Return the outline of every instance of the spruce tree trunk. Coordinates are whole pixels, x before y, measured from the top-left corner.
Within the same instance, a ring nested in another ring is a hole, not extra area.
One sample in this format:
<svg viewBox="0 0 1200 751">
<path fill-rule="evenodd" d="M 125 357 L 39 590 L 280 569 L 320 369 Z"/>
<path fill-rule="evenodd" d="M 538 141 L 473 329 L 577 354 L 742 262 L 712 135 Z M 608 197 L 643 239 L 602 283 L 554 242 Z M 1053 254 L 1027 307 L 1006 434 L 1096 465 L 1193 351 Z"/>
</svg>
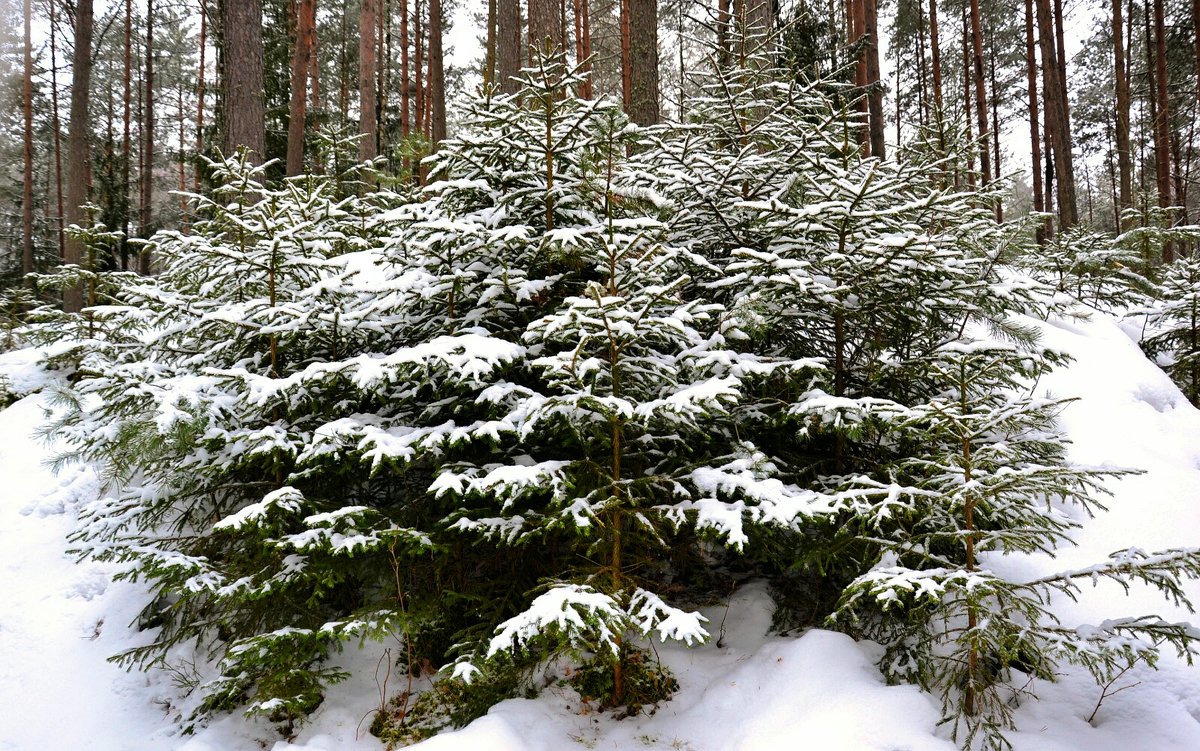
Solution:
<svg viewBox="0 0 1200 751">
<path fill-rule="evenodd" d="M 660 121 L 659 101 L 658 48 L 657 30 L 658 26 L 657 9 L 657 0 L 626 0 L 623 6 L 629 13 L 630 44 L 628 61 L 629 69 L 626 78 L 630 87 L 627 99 L 627 112 L 632 121 L 640 125 L 651 125 Z"/>
<path fill-rule="evenodd" d="M 521 61 L 521 40 L 522 36 L 521 9 L 519 0 L 496 0 L 497 14 L 496 24 L 497 36 L 496 45 L 497 83 L 502 94 L 514 94 L 520 88 L 516 78 L 520 73 Z"/>
<path fill-rule="evenodd" d="M 429 62 L 430 136 L 435 151 L 438 144 L 446 138 L 446 125 L 444 66 L 442 39 L 443 18 L 441 0 L 430 0 L 429 12 L 430 16 L 429 29 Z"/>
<path fill-rule="evenodd" d="M 1168 86 L 1166 55 L 1165 13 L 1163 0 L 1154 0 L 1153 6 L 1154 24 L 1154 87 L 1155 109 L 1153 125 L 1156 182 L 1159 206 L 1165 209 L 1172 206 Z M 1169 243 L 1163 249 L 1163 262 L 1170 263 L 1173 259 L 1173 249 Z"/>
<path fill-rule="evenodd" d="M 311 67 L 311 59 L 312 26 L 315 22 L 315 0 L 300 0 L 296 16 L 295 42 L 291 64 L 291 82 L 286 167 L 287 176 L 301 175 L 304 167 L 304 145 L 306 118 L 308 73 Z"/>
<path fill-rule="evenodd" d="M 870 89 L 868 96 L 868 107 L 870 118 L 869 134 L 871 146 L 871 155 L 881 159 L 885 157 L 885 140 L 884 135 L 886 125 L 883 108 L 883 91 L 880 66 L 878 32 L 878 21 L 876 0 L 861 0 L 864 24 L 863 31 L 866 43 L 864 52 L 867 83 Z M 760 0 L 759 4 L 764 6 L 768 5 Z"/>
<path fill-rule="evenodd" d="M 1037 64 L 1035 54 L 1035 48 L 1033 10 L 1033 0 L 1025 0 L 1025 33 L 1028 110 L 1031 145 L 1031 173 L 1033 196 L 1033 210 L 1037 212 L 1045 212 L 1042 171 L 1041 136 L 1040 132 L 1037 77 Z M 1039 244 L 1044 243 L 1045 235 L 1044 230 L 1039 223 L 1036 233 Z"/>
<path fill-rule="evenodd" d="M 246 148 L 253 163 L 261 164 L 265 157 L 265 125 L 263 61 L 262 14 L 261 0 L 221 0 L 222 26 L 224 46 L 223 93 L 224 150 L 227 156 L 233 155 L 240 146 Z"/>
<path fill-rule="evenodd" d="M 946 146 L 945 139 L 945 117 L 943 99 L 943 87 L 938 20 L 937 0 L 929 0 L 930 47 L 931 55 L 931 66 L 934 106 L 934 114 L 939 140 L 939 146 L 944 151 Z"/>
<path fill-rule="evenodd" d="M 144 167 L 140 175 L 141 191 L 140 214 L 140 233 L 142 237 L 150 237 L 153 233 L 153 190 L 155 137 L 154 74 L 154 0 L 147 1 L 144 93 L 143 98 L 144 110 L 142 147 Z M 146 275 L 150 274 L 151 265 L 150 250 L 142 249 L 138 256 L 138 269 L 140 274 Z"/>
<path fill-rule="evenodd" d="M 1115 137 L 1119 179 L 1118 212 L 1132 207 L 1132 170 L 1130 140 L 1130 94 L 1124 37 L 1123 0 L 1112 0 L 1112 32 L 1114 47 L 1114 71 L 1116 104 L 1115 121 Z M 1193 6 L 1200 4 L 1200 0 L 1194 0 Z"/>
<path fill-rule="evenodd" d="M 360 106 L 359 132 L 361 135 L 359 143 L 359 161 L 364 162 L 374 159 L 377 153 L 376 86 L 375 38 L 377 0 L 362 0 L 360 5 L 359 26 L 359 84 Z"/>
<path fill-rule="evenodd" d="M 26 276 L 34 271 L 33 205 L 33 113 L 32 78 L 33 74 L 32 49 L 32 0 L 23 0 L 24 36 L 23 113 L 24 117 L 23 170 L 23 233 L 22 272 Z M 23 282 L 28 286 L 32 283 L 27 277 Z"/>
<path fill-rule="evenodd" d="M 72 67 L 73 72 L 68 142 L 69 159 L 68 166 L 66 223 L 83 226 L 87 221 L 83 207 L 87 203 L 90 154 L 90 144 L 88 136 L 89 124 L 90 85 L 92 68 L 93 0 L 78 0 L 75 13 L 75 39 Z M 83 260 L 83 245 L 80 240 L 68 237 L 65 244 L 64 263 L 80 265 Z M 64 291 L 64 310 L 71 312 L 81 311 L 83 302 L 83 290 L 76 284 Z"/>
<path fill-rule="evenodd" d="M 989 131 L 986 88 L 984 73 L 982 28 L 979 0 L 970 0 L 970 28 L 976 117 L 978 130 L 981 173 L 981 187 L 985 187 L 992 181 L 991 162 L 989 151 L 990 145 L 988 141 Z"/>
</svg>

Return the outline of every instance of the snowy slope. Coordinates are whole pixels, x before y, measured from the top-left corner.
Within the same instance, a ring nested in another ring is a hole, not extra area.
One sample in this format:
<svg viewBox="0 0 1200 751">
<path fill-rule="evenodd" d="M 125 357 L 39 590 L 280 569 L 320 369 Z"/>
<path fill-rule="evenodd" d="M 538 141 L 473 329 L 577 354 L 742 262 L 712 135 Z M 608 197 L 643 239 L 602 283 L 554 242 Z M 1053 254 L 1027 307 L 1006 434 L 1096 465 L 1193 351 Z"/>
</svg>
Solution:
<svg viewBox="0 0 1200 751">
<path fill-rule="evenodd" d="M 40 465 L 48 451 L 29 437 L 41 417 L 44 398 L 35 394 L 0 413 L 0 704 L 0 751 L 79 749 L 90 751 L 325 751 L 381 748 L 365 731 L 371 707 L 379 705 L 377 667 L 387 645 L 372 645 L 338 659 L 355 670 L 355 677 L 337 689 L 292 742 L 280 740 L 266 723 L 226 717 L 188 737 L 175 734 L 171 721 L 184 703 L 166 674 L 126 674 L 104 660 L 142 637 L 130 628 L 140 595 L 136 585 L 112 583 L 104 565 L 76 564 L 64 552 L 78 502 L 95 492 L 96 479 L 89 471 L 73 470 L 56 479 Z M 723 647 L 659 647 L 661 657 L 681 682 L 679 694 L 655 713 L 617 722 L 595 712 L 568 689 L 551 688 L 536 700 L 509 700 L 468 727 L 418 744 L 429 751 L 556 751 L 573 748 L 744 751 L 783 749 L 914 751 L 955 749 L 938 723 L 938 701 L 910 686 L 886 686 L 874 665 L 878 648 L 832 632 L 814 631 L 796 639 L 769 636 L 771 606 L 763 587 L 752 585 L 735 594 L 727 606 L 705 611 L 714 629 L 724 629 Z M 1070 456 L 1079 463 L 1142 469 L 1144 474 L 1113 480 L 1107 511 L 1086 522 L 1075 547 L 1054 558 L 1032 557 L 1005 562 L 1009 573 L 1028 576 L 1101 561 L 1113 550 L 1134 545 L 1148 549 L 1200 545 L 1200 414 L 1138 349 L 1128 334 L 1109 318 L 1041 324 L 1046 344 L 1073 354 L 1075 362 L 1038 384 L 1038 392 L 1080 397 L 1062 415 L 1062 424 L 1074 442 Z M 1140 666 L 1117 681 L 1089 724 L 1101 693 L 1088 676 L 1068 671 L 1057 684 L 1035 686 L 1040 699 L 1023 701 L 1012 738 L 1016 751 L 1193 751 L 1200 748 L 1200 670 L 1165 659 L 1156 673 Z M 1103 586 L 1085 591 L 1080 603 L 1061 602 L 1057 610 L 1070 625 L 1153 611 L 1173 620 L 1187 617 L 1150 593 Z"/>
</svg>

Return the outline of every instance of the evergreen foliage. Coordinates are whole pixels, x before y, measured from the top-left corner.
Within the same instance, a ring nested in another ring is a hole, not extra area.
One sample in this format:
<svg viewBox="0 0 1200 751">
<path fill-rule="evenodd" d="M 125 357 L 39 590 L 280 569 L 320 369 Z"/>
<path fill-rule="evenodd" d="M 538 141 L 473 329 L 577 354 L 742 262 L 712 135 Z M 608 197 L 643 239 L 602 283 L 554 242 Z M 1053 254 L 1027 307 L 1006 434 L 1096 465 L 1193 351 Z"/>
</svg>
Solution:
<svg viewBox="0 0 1200 751">
<path fill-rule="evenodd" d="M 580 694 L 629 711 L 668 698 L 675 682 L 644 648 L 649 639 L 704 643 L 704 579 L 713 573 L 773 579 L 783 600 L 805 599 L 833 624 L 882 643 L 886 674 L 940 693 L 962 743 L 1001 746 L 1021 674 L 1050 681 L 1059 662 L 1078 662 L 1103 679 L 1132 659 L 1152 660 L 1163 645 L 1191 654 L 1194 629 L 1142 616 L 1077 627 L 1056 620 L 1050 597 L 1074 595 L 1083 577 L 1145 582 L 1185 603 L 1180 579 L 1200 575 L 1197 551 L 1123 552 L 1094 567 L 1028 582 L 1006 576 L 1001 557 L 1068 545 L 1077 523 L 1068 509 L 1096 509 L 1107 473 L 1070 465 L 1053 421 L 1064 401 L 1035 397 L 1037 379 L 1063 358 L 1038 346 L 1031 317 L 1062 309 L 1064 295 L 1113 306 L 1133 287 L 1113 250 L 1062 237 L 1079 256 L 1068 269 L 1032 265 L 1023 226 L 998 226 L 980 197 L 949 189 L 941 159 L 864 159 L 830 84 L 794 81 L 760 62 L 726 70 L 687 107 L 689 122 L 645 130 L 630 125 L 615 103 L 577 99 L 578 74 L 550 61 L 526 70 L 518 96 L 483 95 L 457 133 L 423 164 L 430 181 L 414 194 L 365 190 L 345 157 L 351 141 L 331 133 L 323 139 L 325 174 L 272 183 L 242 155 L 210 165 L 214 195 L 192 197 L 199 220 L 190 233 L 159 232 L 148 247 L 162 268 L 156 278 L 102 275 L 106 292 L 82 313 L 32 330 L 61 329 L 76 357 L 76 382 L 60 393 L 57 432 L 76 458 L 101 463 L 107 494 L 87 509 L 75 540 L 81 555 L 125 563 L 125 577 L 147 581 L 156 598 L 142 615 L 153 641 L 117 658 L 129 666 L 169 665 L 191 650 L 205 650 L 220 670 L 201 686 L 200 713 L 242 708 L 290 725 L 320 705 L 326 685 L 346 677 L 326 659 L 348 642 L 398 637 L 409 676 L 426 665 L 447 671 L 412 711 L 381 708 L 377 731 L 397 740 L 471 718 L 501 698 L 541 686 L 534 673 L 570 675 Z"/>
</svg>

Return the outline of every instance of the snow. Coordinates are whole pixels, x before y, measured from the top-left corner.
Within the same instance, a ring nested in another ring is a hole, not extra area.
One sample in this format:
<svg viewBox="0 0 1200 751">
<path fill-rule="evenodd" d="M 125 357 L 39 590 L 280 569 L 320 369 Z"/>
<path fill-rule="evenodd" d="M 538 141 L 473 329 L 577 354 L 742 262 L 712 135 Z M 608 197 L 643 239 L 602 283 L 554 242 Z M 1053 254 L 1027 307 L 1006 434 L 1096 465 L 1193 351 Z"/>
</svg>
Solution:
<svg viewBox="0 0 1200 751">
<path fill-rule="evenodd" d="M 105 658 L 146 641 L 134 623 L 145 593 L 137 583 L 114 582 L 108 563 L 77 563 L 67 550 L 78 507 L 97 498 L 101 485 L 92 468 L 66 468 L 57 478 L 44 465 L 51 451 L 32 437 L 49 400 L 36 392 L 0 412 L 0 731 L 0 751 L 71 749 L 94 751 L 380 751 L 382 744 L 365 732 L 386 678 L 376 670 L 389 645 L 370 643 L 335 656 L 334 666 L 352 672 L 293 739 L 283 741 L 266 720 L 225 715 L 185 736 L 174 722 L 188 704 L 167 672 L 126 673 Z M 654 648 L 681 683 L 674 700 L 619 722 L 557 684 L 537 698 L 507 700 L 467 727 L 440 735 L 416 746 L 423 751 L 559 751 L 572 748 L 754 751 L 793 748 L 857 751 L 949 751 L 957 747 L 941 726 L 939 700 L 913 686 L 887 686 L 877 667 L 879 647 L 822 629 L 788 636 L 769 633 L 773 606 L 761 582 L 737 589 L 726 602 L 688 614 L 645 599 L 636 614 L 655 635 L 693 635 L 692 646 L 654 641 Z M 1024 581 L 1105 561 L 1115 550 L 1196 547 L 1200 522 L 1200 413 L 1136 346 L 1137 329 L 1097 313 L 1090 318 L 1036 322 L 1046 345 L 1071 354 L 1074 362 L 1036 383 L 1035 397 L 1079 397 L 1064 408 L 1059 421 L 1073 441 L 1069 457 L 1082 465 L 1143 470 L 1106 481 L 1114 496 L 1076 533 L 1077 546 L 1049 555 L 1016 556 L 988 562 L 991 569 Z M 1200 670 L 1165 657 L 1154 672 L 1141 663 L 1116 681 L 1105 696 L 1086 673 L 1067 669 L 1055 684 L 1037 683 L 1038 699 L 1022 698 L 1011 739 L 1015 751 L 1124 750 L 1191 751 L 1200 747 Z M 1118 584 L 1085 582 L 1079 602 L 1055 602 L 1054 609 L 1070 629 L 1149 612 L 1173 623 L 1192 616 L 1139 586 L 1126 597 Z M 535 601 L 534 619 L 570 621 L 583 609 L 610 608 L 589 593 L 558 587 Z M 55 379 L 37 368 L 34 354 L 17 352 L 0 356 L 0 369 L 18 395 L 38 390 Z M 549 467 L 493 467 L 470 482 L 522 483 L 541 481 Z M 794 488 L 760 487 L 779 503 L 818 509 L 820 499 L 802 499 Z M 750 466 L 709 479 L 713 494 L 732 481 L 752 482 Z M 281 498 L 269 498 L 227 523 L 246 523 Z M 496 639 L 511 642 L 524 623 L 512 623 Z M 1200 600 L 1200 585 L 1188 583 L 1189 595 Z M 463 357 L 481 357 L 479 350 L 466 348 Z"/>
</svg>

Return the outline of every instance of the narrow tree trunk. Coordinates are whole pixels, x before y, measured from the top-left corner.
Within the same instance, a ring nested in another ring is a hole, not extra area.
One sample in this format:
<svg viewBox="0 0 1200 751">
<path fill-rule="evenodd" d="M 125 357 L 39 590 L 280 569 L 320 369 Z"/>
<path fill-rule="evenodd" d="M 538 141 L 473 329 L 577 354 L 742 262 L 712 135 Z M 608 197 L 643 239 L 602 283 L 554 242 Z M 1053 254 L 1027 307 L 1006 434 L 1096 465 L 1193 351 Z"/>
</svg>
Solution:
<svg viewBox="0 0 1200 751">
<path fill-rule="evenodd" d="M 631 0 L 620 0 L 619 5 L 620 55 L 623 109 L 628 114 L 632 109 L 633 86 L 632 79 L 633 72 L 632 57 Z"/>
<path fill-rule="evenodd" d="M 34 271 L 33 202 L 33 89 L 32 85 L 33 69 L 32 40 L 32 0 L 24 0 L 23 8 L 24 30 L 24 64 L 23 87 L 24 142 L 23 155 L 24 160 L 23 181 L 23 236 L 22 271 L 24 275 L 30 274 Z M 23 281 L 28 287 L 32 284 L 31 280 L 26 276 Z"/>
<path fill-rule="evenodd" d="M 1053 155 L 1059 226 L 1062 230 L 1076 225 L 1078 216 L 1073 177 L 1073 164 L 1068 118 L 1062 98 L 1063 84 L 1060 72 L 1053 19 L 1050 9 L 1049 0 L 1036 0 L 1040 44 L 1043 66 L 1043 95 L 1047 110 L 1047 136 L 1050 141 Z"/>
<path fill-rule="evenodd" d="M 532 51 L 536 49 L 543 54 L 551 53 L 558 49 L 563 33 L 560 22 L 560 10 L 558 0 L 528 0 L 527 4 L 528 22 L 528 43 L 531 51 L 529 59 L 532 64 L 536 59 Z"/>
<path fill-rule="evenodd" d="M 421 0 L 414 0 L 414 25 L 416 29 L 414 41 L 414 52 L 413 61 L 415 82 L 414 87 L 414 127 L 417 133 L 427 135 L 425 120 L 425 94 L 426 90 L 424 75 L 425 56 L 424 49 L 424 36 L 421 22 L 423 17 Z"/>
<path fill-rule="evenodd" d="M 978 130 L 981 173 L 981 187 L 985 187 L 992 182 L 989 136 L 987 101 L 983 54 L 982 26 L 979 0 L 970 0 L 969 13 L 975 100 L 975 108 Z"/>
<path fill-rule="evenodd" d="M 221 3 L 223 40 L 225 45 L 224 66 L 223 118 L 225 131 L 224 148 L 226 155 L 231 155 L 239 148 L 247 148 L 251 161 L 261 164 L 265 156 L 265 126 L 263 62 L 262 11 L 261 0 L 225 0 Z"/>
<path fill-rule="evenodd" d="M 485 59 L 484 63 L 483 80 L 485 90 L 490 90 L 494 88 L 496 83 L 497 51 L 497 0 L 488 0 L 486 26 Z M 576 19 L 576 27 L 578 27 L 578 19 Z"/>
<path fill-rule="evenodd" d="M 142 140 L 144 168 L 140 176 L 141 182 L 141 199 L 140 234 L 144 237 L 149 237 L 152 233 L 153 217 L 153 189 L 155 132 L 154 87 L 154 56 L 155 52 L 154 33 L 154 0 L 147 0 L 145 62 L 143 139 Z M 143 249 L 139 254 L 139 272 L 144 275 L 149 275 L 151 266 L 150 251 Z"/>
<path fill-rule="evenodd" d="M 57 3 L 52 0 L 49 4 L 50 10 L 51 91 L 51 125 L 53 132 L 55 184 L 55 194 L 57 213 L 57 234 L 59 258 L 65 258 L 65 216 L 60 115 L 59 114 L 59 97 L 57 81 Z"/>
<path fill-rule="evenodd" d="M 990 93 L 989 105 L 991 116 L 991 133 L 994 151 L 993 172 L 994 179 L 999 179 L 1002 174 L 1002 161 L 999 114 L 999 92 L 996 73 L 996 57 L 994 47 L 990 45 L 995 41 L 989 35 L 989 71 Z M 996 202 L 996 218 L 998 223 L 1003 221 L 1003 206 L 1002 202 Z"/>
<path fill-rule="evenodd" d="M 1132 171 L 1130 141 L 1130 103 L 1129 74 L 1124 43 L 1125 25 L 1123 17 L 1123 0 L 1112 0 L 1112 32 L 1114 48 L 1114 72 L 1116 105 L 1115 120 L 1115 135 L 1119 180 L 1118 205 L 1118 217 L 1123 210 L 1132 207 Z M 1194 0 L 1193 6 L 1200 4 L 1200 0 Z M 1196 52 L 1200 61 L 1200 46 Z M 1120 222 L 1118 228 L 1123 229 Z M 1196 43 L 1200 45 L 1200 38 Z"/>
<path fill-rule="evenodd" d="M 522 55 L 521 50 L 522 29 L 520 4 L 519 0 L 497 0 L 497 74 L 499 90 L 503 94 L 515 94 L 519 89 L 518 77 L 520 73 Z"/>
<path fill-rule="evenodd" d="M 1154 83 L 1155 115 L 1154 120 L 1155 168 L 1159 207 L 1165 209 L 1173 205 L 1171 179 L 1168 82 L 1166 55 L 1165 13 L 1163 0 L 1153 0 L 1154 28 Z M 1163 262 L 1170 263 L 1173 259 L 1173 249 L 1169 243 L 1163 249 Z"/>
<path fill-rule="evenodd" d="M 885 141 L 884 137 L 886 124 L 883 108 L 883 90 L 880 67 L 877 10 L 876 0 L 861 0 L 864 24 L 863 29 L 866 45 L 864 52 L 867 84 L 870 88 L 868 96 L 868 106 L 870 117 L 870 129 L 871 155 L 881 159 L 885 157 Z"/>
<path fill-rule="evenodd" d="M 199 59 L 197 77 L 197 106 L 195 150 L 197 160 L 204 153 L 204 122 L 206 87 L 206 54 L 208 23 L 208 17 L 207 0 L 199 0 L 200 16 Z M 193 191 L 199 194 L 200 188 L 200 175 L 199 162 L 194 172 Z"/>
<path fill-rule="evenodd" d="M 312 0 L 312 6 L 311 21 L 309 29 L 310 33 L 309 52 L 310 63 L 309 80 L 310 99 L 309 110 L 313 112 L 319 112 L 322 108 L 322 92 L 320 82 L 320 67 L 318 40 L 318 32 L 316 20 L 317 2 Z"/>
<path fill-rule="evenodd" d="M 970 35 L 970 30 L 967 5 L 964 5 L 962 11 L 962 28 L 963 32 L 961 41 L 962 55 L 962 90 L 965 116 L 964 123 L 966 138 L 968 144 L 966 182 L 969 190 L 975 190 L 976 186 L 975 155 L 975 136 L 972 130 L 972 103 Z"/>
<path fill-rule="evenodd" d="M 1037 75 L 1037 64 L 1035 54 L 1033 7 L 1033 0 L 1025 0 L 1025 34 L 1027 87 L 1031 153 L 1031 172 L 1033 196 L 1033 209 L 1036 213 L 1045 211 L 1042 174 L 1041 136 L 1039 130 L 1039 117 Z M 1035 234 L 1040 245 L 1046 237 L 1040 221 Z"/>
<path fill-rule="evenodd" d="M 129 251 L 130 223 L 132 211 L 132 196 L 131 167 L 133 159 L 131 129 L 133 100 L 132 91 L 132 72 L 133 68 L 132 51 L 132 0 L 125 0 L 123 85 L 124 89 L 123 108 L 122 177 L 122 189 L 121 198 L 124 205 L 121 213 L 123 238 L 121 242 L 120 257 L 121 270 L 129 270 Z"/>
<path fill-rule="evenodd" d="M 730 35 L 731 19 L 730 0 L 718 0 L 718 6 L 716 24 L 716 37 L 718 64 L 722 69 L 727 68 L 731 62 L 731 44 Z"/>
<path fill-rule="evenodd" d="M 188 226 L 187 213 L 187 202 L 183 194 L 187 189 L 186 170 L 186 157 L 185 146 L 186 140 L 185 121 L 184 83 L 181 79 L 177 88 L 177 111 L 178 149 L 178 182 L 177 187 L 181 227 L 185 232 Z"/>
<path fill-rule="evenodd" d="M 593 91 L 590 30 L 590 9 L 588 0 L 574 0 L 574 23 L 576 58 L 584 79 L 580 84 L 578 94 L 581 99 L 593 99 Z"/>
<path fill-rule="evenodd" d="M 944 153 L 946 145 L 945 140 L 945 120 L 943 94 L 943 87 L 938 20 L 937 0 L 929 0 L 930 46 L 933 93 L 934 115 L 939 141 L 939 146 Z"/>
<path fill-rule="evenodd" d="M 441 0 L 430 0 L 429 13 L 429 59 L 430 137 L 435 151 L 438 144 L 446 138 L 445 88 L 442 37 L 443 20 Z"/>
<path fill-rule="evenodd" d="M 90 156 L 89 121 L 90 86 L 92 66 L 93 0 L 78 0 L 75 11 L 75 31 L 69 131 L 69 150 L 66 221 L 70 224 L 83 225 L 87 219 L 83 207 L 88 201 L 88 173 Z M 82 310 L 83 298 L 82 287 L 74 285 L 64 292 L 64 309 L 70 313 Z M 67 264 L 81 264 L 83 259 L 83 243 L 78 239 L 68 238 L 65 245 L 64 260 Z"/>
<path fill-rule="evenodd" d="M 916 13 L 918 30 L 917 45 L 914 52 L 918 67 L 919 124 L 923 127 L 929 123 L 930 98 L 929 91 L 929 79 L 925 56 L 926 44 L 926 30 L 925 15 L 920 0 L 916 0 L 914 12 Z"/>
<path fill-rule="evenodd" d="M 361 135 L 359 143 L 359 161 L 364 162 L 374 159 L 377 153 L 376 85 L 375 37 L 377 0 L 362 0 L 360 6 L 359 29 L 359 84 L 360 106 L 359 132 Z"/>
<path fill-rule="evenodd" d="M 410 132 L 410 104 L 412 92 L 412 86 L 410 64 L 409 11 L 408 0 L 400 0 L 401 6 L 401 23 L 400 34 L 401 56 L 401 79 L 402 77 L 400 128 L 402 137 L 407 138 Z M 497 61 L 502 72 L 504 64 L 502 61 Z M 514 0 L 499 0 L 502 4 Z M 517 22 L 519 26 L 519 16 Z"/>
<path fill-rule="evenodd" d="M 871 141 L 870 106 L 867 91 L 870 81 L 867 65 L 867 47 L 870 43 L 866 38 L 866 19 L 865 0 L 850 0 L 852 44 L 856 56 L 855 81 L 858 96 L 857 109 L 860 116 L 859 139 L 866 157 L 871 155 Z"/>
<path fill-rule="evenodd" d="M 306 123 L 307 89 L 308 72 L 311 66 L 311 45 L 312 37 L 311 26 L 314 22 L 315 0 L 299 0 L 296 17 L 295 40 L 291 65 L 291 83 L 286 165 L 286 175 L 293 176 L 302 174 L 304 166 L 304 143 Z"/>
</svg>

